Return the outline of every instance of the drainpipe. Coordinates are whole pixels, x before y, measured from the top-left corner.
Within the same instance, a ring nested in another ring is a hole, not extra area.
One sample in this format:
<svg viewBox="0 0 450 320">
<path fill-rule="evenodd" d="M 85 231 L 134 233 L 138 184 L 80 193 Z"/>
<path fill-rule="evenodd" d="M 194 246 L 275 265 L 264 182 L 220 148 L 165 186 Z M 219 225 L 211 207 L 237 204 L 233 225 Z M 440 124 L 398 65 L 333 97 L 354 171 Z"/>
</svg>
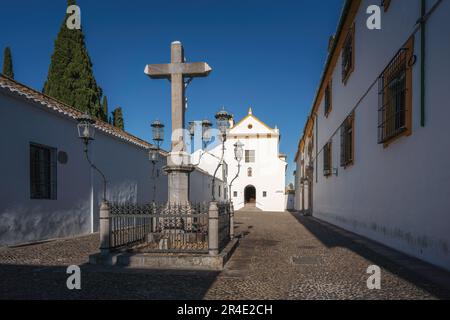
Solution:
<svg viewBox="0 0 450 320">
<path fill-rule="evenodd" d="M 426 90 L 425 83 L 425 72 L 426 38 L 425 40 L 426 32 L 426 23 L 425 19 L 426 11 L 426 0 L 421 0 L 421 16 L 420 20 L 421 38 L 421 45 L 420 43 L 421 49 L 421 59 L 420 63 L 421 73 L 421 103 L 421 127 L 425 127 L 425 88 Z"/>
<path fill-rule="evenodd" d="M 315 156 L 315 160 L 316 164 L 315 163 L 316 177 L 316 183 L 318 183 L 318 142 L 319 142 L 318 138 L 318 134 L 319 118 L 316 112 L 315 114 L 315 137 L 314 142 L 316 154 Z"/>
</svg>

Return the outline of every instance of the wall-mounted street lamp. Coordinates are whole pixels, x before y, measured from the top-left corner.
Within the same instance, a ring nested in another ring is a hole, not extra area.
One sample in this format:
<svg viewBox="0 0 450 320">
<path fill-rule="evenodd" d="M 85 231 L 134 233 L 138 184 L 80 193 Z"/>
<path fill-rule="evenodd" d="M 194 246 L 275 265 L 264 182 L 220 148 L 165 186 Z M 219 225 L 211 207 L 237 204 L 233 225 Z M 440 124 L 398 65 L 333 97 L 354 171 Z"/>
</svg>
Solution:
<svg viewBox="0 0 450 320">
<path fill-rule="evenodd" d="M 233 117 L 223 108 L 222 110 L 217 113 L 215 117 L 217 122 L 217 126 L 220 132 L 220 135 L 222 143 L 222 152 L 221 159 L 215 171 L 212 181 L 212 198 L 214 202 L 215 200 L 215 182 L 217 173 L 219 169 L 223 164 L 224 155 L 225 149 L 225 144 L 229 127 L 230 127 L 230 121 Z"/>
<path fill-rule="evenodd" d="M 103 202 L 106 202 L 106 193 L 107 183 L 106 178 L 102 171 L 97 168 L 92 162 L 89 157 L 88 149 L 89 143 L 95 139 L 95 124 L 96 120 L 86 113 L 78 118 L 77 117 L 78 125 L 77 124 L 78 132 L 78 137 L 83 140 L 84 146 L 84 152 L 87 160 L 91 167 L 98 172 L 101 176 L 103 180 Z"/>
<path fill-rule="evenodd" d="M 156 120 L 152 122 L 151 126 L 152 128 L 153 140 L 157 146 L 159 150 L 163 141 L 164 141 L 164 129 L 165 125 L 161 122 L 158 120 Z"/>
<path fill-rule="evenodd" d="M 239 177 L 241 168 L 241 162 L 243 159 L 243 148 L 244 144 L 239 141 L 235 144 L 234 145 L 234 151 L 235 159 L 238 163 L 238 170 L 236 175 L 232 181 L 231 181 L 229 189 L 230 191 L 230 196 L 232 202 L 232 187 L 235 180 Z"/>
<path fill-rule="evenodd" d="M 197 164 L 193 164 L 193 166 L 197 166 L 201 163 L 201 159 L 206 152 L 205 150 L 212 139 L 210 130 L 212 126 L 212 123 L 208 120 L 204 120 L 201 122 L 202 128 L 202 147 L 199 159 Z M 191 142 L 193 142 L 195 135 L 196 127 L 196 123 L 198 122 L 192 121 L 189 124 L 188 128 L 191 139 Z"/>
<path fill-rule="evenodd" d="M 161 122 L 156 120 L 151 123 L 152 131 L 152 137 L 155 145 L 150 146 L 149 151 L 149 160 L 152 164 L 153 191 L 153 202 L 155 202 L 156 192 L 156 179 L 155 168 L 156 164 L 160 161 L 160 147 L 164 140 L 164 129 L 165 125 Z"/>
</svg>

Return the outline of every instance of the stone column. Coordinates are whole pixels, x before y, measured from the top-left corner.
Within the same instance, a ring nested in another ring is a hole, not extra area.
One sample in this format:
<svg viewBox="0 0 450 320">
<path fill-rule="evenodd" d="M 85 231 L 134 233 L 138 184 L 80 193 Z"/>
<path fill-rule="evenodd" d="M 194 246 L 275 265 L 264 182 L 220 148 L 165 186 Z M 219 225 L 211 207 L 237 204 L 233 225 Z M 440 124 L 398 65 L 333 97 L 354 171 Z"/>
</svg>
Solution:
<svg viewBox="0 0 450 320">
<path fill-rule="evenodd" d="M 209 244 L 209 254 L 214 256 L 219 254 L 219 212 L 217 204 L 217 202 L 213 201 L 210 203 L 209 212 L 209 226 L 208 230 Z"/>
<path fill-rule="evenodd" d="M 100 237 L 100 248 L 101 254 L 108 254 L 110 251 L 110 208 L 108 202 L 105 201 L 101 203 L 100 210 L 100 223 L 99 227 Z"/>
<path fill-rule="evenodd" d="M 195 168 L 190 163 L 190 155 L 184 152 L 171 152 L 168 157 L 168 162 L 166 167 L 164 167 L 164 171 L 168 174 L 168 200 L 169 204 L 185 204 L 189 203 L 189 178 L 190 174 Z"/>
</svg>

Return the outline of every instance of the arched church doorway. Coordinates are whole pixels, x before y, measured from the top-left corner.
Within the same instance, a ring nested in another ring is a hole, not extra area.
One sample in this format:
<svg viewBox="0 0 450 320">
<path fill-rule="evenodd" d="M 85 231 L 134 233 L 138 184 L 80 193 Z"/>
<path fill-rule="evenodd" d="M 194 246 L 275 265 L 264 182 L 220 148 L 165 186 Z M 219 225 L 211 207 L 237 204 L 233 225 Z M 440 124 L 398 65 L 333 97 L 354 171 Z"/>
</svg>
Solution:
<svg viewBox="0 0 450 320">
<path fill-rule="evenodd" d="M 255 204 L 256 202 L 256 188 L 253 186 L 250 185 L 246 187 L 244 191 L 245 204 Z"/>
</svg>

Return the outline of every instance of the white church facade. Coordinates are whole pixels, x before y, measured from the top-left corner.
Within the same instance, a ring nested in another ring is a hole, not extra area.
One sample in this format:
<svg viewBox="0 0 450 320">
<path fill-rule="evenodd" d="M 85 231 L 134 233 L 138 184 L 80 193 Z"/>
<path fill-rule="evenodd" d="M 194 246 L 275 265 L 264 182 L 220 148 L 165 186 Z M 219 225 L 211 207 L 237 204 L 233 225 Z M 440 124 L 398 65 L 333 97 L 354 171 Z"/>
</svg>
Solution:
<svg viewBox="0 0 450 320">
<path fill-rule="evenodd" d="M 278 128 L 271 128 L 255 116 L 251 107 L 247 116 L 237 123 L 231 119 L 230 127 L 225 145 L 224 160 L 228 187 L 232 183 L 231 189 L 223 192 L 233 201 L 235 210 L 252 207 L 267 212 L 283 212 L 286 208 L 286 198 L 285 183 L 287 164 L 285 155 L 280 154 L 279 147 L 281 136 Z M 213 174 L 222 153 L 222 146 L 218 145 L 208 151 L 208 155 L 203 155 L 199 166 L 211 174 Z M 243 145 L 243 158 L 240 164 L 240 170 L 234 154 L 234 145 L 239 142 Z M 200 150 L 193 154 L 194 161 L 198 161 Z M 221 170 L 219 178 L 224 174 Z"/>
</svg>

